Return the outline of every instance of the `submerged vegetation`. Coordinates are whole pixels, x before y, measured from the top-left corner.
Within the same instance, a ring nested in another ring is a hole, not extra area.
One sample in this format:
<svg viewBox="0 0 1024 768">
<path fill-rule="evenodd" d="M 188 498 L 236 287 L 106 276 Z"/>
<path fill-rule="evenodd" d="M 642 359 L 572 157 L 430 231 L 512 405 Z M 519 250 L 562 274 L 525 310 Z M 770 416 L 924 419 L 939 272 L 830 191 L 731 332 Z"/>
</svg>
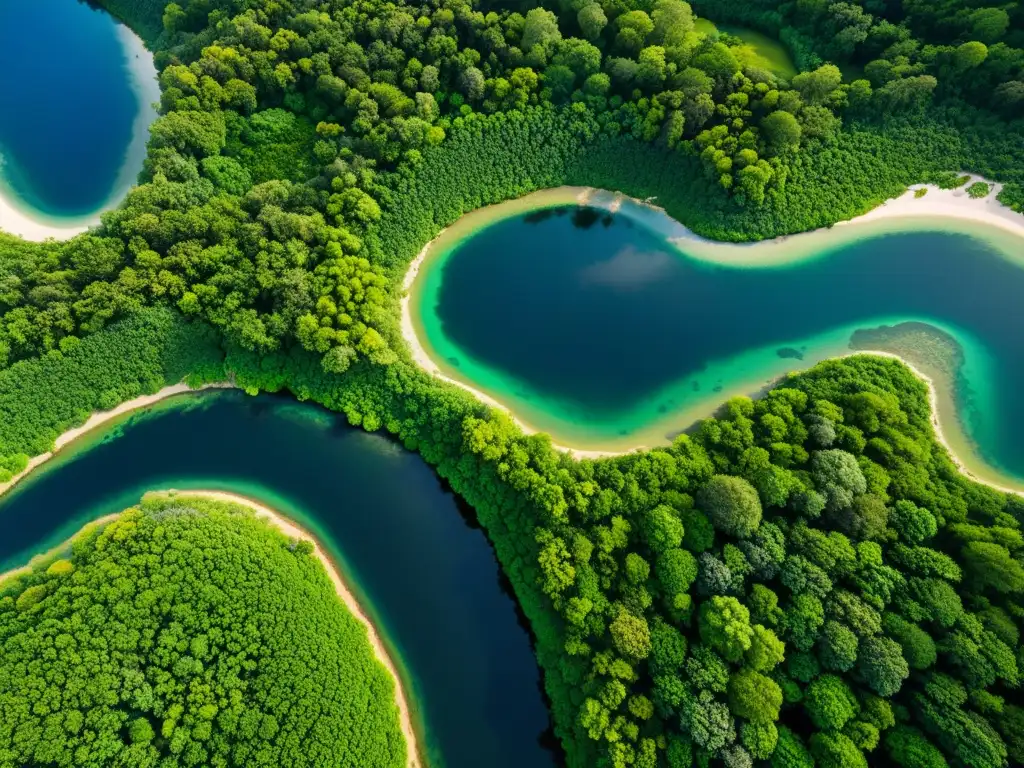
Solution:
<svg viewBox="0 0 1024 768">
<path fill-rule="evenodd" d="M 336 764 L 398 768 L 407 764 L 391 679 L 374 656 L 364 628 L 345 608 L 308 542 L 293 542 L 242 507 L 191 497 L 179 498 L 148 498 L 110 523 L 85 530 L 59 555 L 36 565 L 31 572 L 0 583 L 0 765 L 127 766 L 134 768 L 210 765 L 284 766 Z"/>
<path fill-rule="evenodd" d="M 568 181 L 653 197 L 696 231 L 728 239 L 751 239 L 831 224 L 923 180 L 955 184 L 961 168 L 1004 182 L 1002 201 L 1024 207 L 1024 83 L 1019 9 L 906 2 L 898 10 L 875 2 L 695 3 L 699 13 L 777 33 L 804 71 L 787 81 L 743 61 L 729 39 L 704 36 L 682 0 L 567 2 L 517 11 L 492 3 L 311 0 L 194 0 L 166 5 L 109 0 L 104 4 L 143 30 L 156 50 L 163 94 L 141 186 L 95 231 L 65 243 L 29 244 L 0 235 L 0 408 L 17 416 L 2 437 L 3 469 L 10 472 L 86 413 L 192 372 L 203 379 L 230 374 L 249 391 L 285 389 L 343 412 L 354 426 L 387 430 L 430 462 L 475 509 L 536 635 L 556 731 L 571 766 L 808 768 L 892 763 L 915 768 L 996 768 L 1024 761 L 1018 656 L 1024 574 L 1020 500 L 965 480 L 934 440 L 924 386 L 897 362 L 860 357 L 820 365 L 754 402 L 742 397 L 669 447 L 597 462 L 575 460 L 411 364 L 398 332 L 397 297 L 403 270 L 426 241 L 469 209 Z M 0 765 L 137 765 L 316 765 L 320 754 L 363 766 L 396 760 L 386 678 L 332 644 L 333 673 L 305 658 L 355 630 L 326 598 L 326 581 L 310 560 L 238 516 L 173 514 L 132 513 L 77 548 L 69 564 L 3 589 L 0 693 Z M 104 642 L 76 701 L 45 670 L 72 675 L 67 648 Z M 166 566 L 166 579 L 188 585 L 179 604 L 144 585 Z M 845 81 L 837 64 L 863 68 L 864 77 Z M 235 623 L 241 605 L 266 622 Z M 254 589 L 278 602 L 250 605 Z M 262 656 L 236 659 L 255 643 Z"/>
</svg>

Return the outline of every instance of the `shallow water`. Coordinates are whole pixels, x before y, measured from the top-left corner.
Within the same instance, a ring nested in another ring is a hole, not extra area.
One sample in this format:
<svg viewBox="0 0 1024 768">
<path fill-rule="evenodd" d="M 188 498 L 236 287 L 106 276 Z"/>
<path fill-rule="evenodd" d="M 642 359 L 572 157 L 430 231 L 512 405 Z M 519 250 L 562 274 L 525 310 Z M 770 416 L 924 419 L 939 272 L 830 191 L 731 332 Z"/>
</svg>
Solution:
<svg viewBox="0 0 1024 768">
<path fill-rule="evenodd" d="M 38 219 L 60 221 L 93 215 L 126 191 L 141 169 L 147 124 L 154 116 L 139 74 L 148 68 L 150 79 L 155 75 L 151 59 L 126 29 L 107 14 L 75 0 L 6 0 L 0 3 L 0 71 L 6 73 L 0 80 L 0 192 L 17 208 Z M 152 95 L 156 83 L 148 83 L 148 94 Z"/>
<path fill-rule="evenodd" d="M 425 264 L 414 291 L 413 318 L 432 356 L 448 373 L 496 397 L 531 426 L 551 433 L 556 442 L 581 448 L 624 448 L 661 441 L 710 413 L 729 394 L 753 392 L 781 374 L 847 351 L 854 330 L 913 321 L 926 322 L 958 340 L 964 359 L 956 396 L 965 430 L 985 460 L 1002 473 L 1024 478 L 1024 445 L 1017 438 L 1024 424 L 1024 403 L 1015 394 L 1024 382 L 1024 321 L 1017 307 L 1024 292 L 1024 269 L 1005 236 L 990 240 L 938 231 L 877 233 L 812 258 L 765 267 L 736 267 L 687 256 L 629 215 L 564 205 L 500 219 L 441 248 Z"/>
<path fill-rule="evenodd" d="M 252 398 L 232 390 L 169 400 L 113 429 L 88 436 L 29 477 L 0 503 L 0 572 L 72 535 L 86 521 L 134 504 L 147 489 L 218 489 L 244 494 L 283 511 L 319 536 L 342 566 L 347 579 L 391 647 L 413 693 L 413 705 L 421 711 L 431 768 L 511 768 L 555 766 L 555 757 L 540 743 L 549 721 L 527 632 L 517 623 L 515 603 L 499 583 L 499 567 L 484 534 L 462 516 L 456 501 L 422 460 L 389 440 L 345 426 L 341 418 L 319 408 L 272 396 Z"/>
</svg>

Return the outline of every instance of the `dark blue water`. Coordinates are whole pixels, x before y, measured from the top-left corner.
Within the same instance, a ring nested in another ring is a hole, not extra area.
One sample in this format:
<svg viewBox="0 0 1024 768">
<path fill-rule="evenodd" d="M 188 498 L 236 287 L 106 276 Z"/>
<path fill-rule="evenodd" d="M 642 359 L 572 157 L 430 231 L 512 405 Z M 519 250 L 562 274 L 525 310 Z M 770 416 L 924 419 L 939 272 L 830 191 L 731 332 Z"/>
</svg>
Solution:
<svg viewBox="0 0 1024 768">
<path fill-rule="evenodd" d="M 133 123 L 141 105 L 133 89 L 124 47 L 117 33 L 117 23 L 107 14 L 74 0 L 0 0 L 0 119 L 0 154 L 3 158 L 2 180 L 21 203 L 53 217 L 68 217 L 96 212 L 112 194 L 133 135 Z"/>
<path fill-rule="evenodd" d="M 146 490 L 189 487 L 232 491 L 256 498 L 289 514 L 318 535 L 343 565 L 347 578 L 396 651 L 411 680 L 415 700 L 424 716 L 431 768 L 550 768 L 556 761 L 540 743 L 549 721 L 527 632 L 517 623 L 515 604 L 499 583 L 499 567 L 484 534 L 464 519 L 456 501 L 422 460 L 387 439 L 347 427 L 339 417 L 318 408 L 271 396 L 253 398 L 232 392 L 185 399 L 192 407 L 159 410 L 119 430 L 124 433 L 70 459 L 63 455 L 15 490 L 0 506 L 0 572 L 77 531 L 86 520 L 133 505 Z"/>
<path fill-rule="evenodd" d="M 623 412 L 669 384 L 699 374 L 707 365 L 753 349 L 805 339 L 851 324 L 878 325 L 878 319 L 897 316 L 932 321 L 964 330 L 980 342 L 995 360 L 994 403 L 999 421 L 981 448 L 1000 467 L 1024 477 L 1024 400 L 1018 396 L 1024 384 L 1024 264 L 990 243 L 964 235 L 935 232 L 892 234 L 866 239 L 820 257 L 781 268 L 732 268 L 684 257 L 653 232 L 623 216 L 573 207 L 546 210 L 498 221 L 461 243 L 438 268 L 443 270 L 433 313 L 445 337 L 467 356 L 529 385 L 532 391 L 552 400 L 579 403 L 596 418 Z"/>
</svg>

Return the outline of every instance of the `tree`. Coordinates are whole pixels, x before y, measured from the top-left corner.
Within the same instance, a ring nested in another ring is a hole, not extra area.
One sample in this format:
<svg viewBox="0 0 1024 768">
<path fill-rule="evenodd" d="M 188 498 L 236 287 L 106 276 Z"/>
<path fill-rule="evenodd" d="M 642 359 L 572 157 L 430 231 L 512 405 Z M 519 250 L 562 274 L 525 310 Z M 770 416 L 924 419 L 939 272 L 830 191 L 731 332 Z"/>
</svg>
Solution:
<svg viewBox="0 0 1024 768">
<path fill-rule="evenodd" d="M 774 723 L 759 723 L 747 722 L 741 726 L 741 741 L 754 759 L 765 760 L 771 757 L 776 748 L 779 738 L 779 733 Z"/>
<path fill-rule="evenodd" d="M 833 64 L 826 64 L 813 71 L 803 72 L 795 76 L 792 80 L 792 84 L 807 104 L 814 106 L 825 104 L 841 86 L 843 77 L 838 67 Z"/>
<path fill-rule="evenodd" d="M 585 37 L 589 40 L 599 40 L 602 31 L 608 23 L 607 18 L 600 4 L 596 3 L 588 3 L 581 8 L 577 15 L 577 21 Z"/>
<path fill-rule="evenodd" d="M 910 668 L 918 670 L 926 669 L 935 664 L 937 657 L 937 651 L 935 643 L 931 636 L 917 625 L 907 621 L 897 614 L 887 613 L 883 618 L 885 630 L 900 646 L 902 653 Z"/>
<path fill-rule="evenodd" d="M 814 760 L 798 736 L 793 731 L 781 725 L 778 729 L 779 736 L 777 745 L 771 757 L 771 768 L 814 768 Z"/>
<path fill-rule="evenodd" d="M 683 541 L 684 527 L 677 512 L 670 506 L 662 504 L 641 515 L 639 533 L 650 548 L 656 552 L 662 552 L 669 549 L 680 547 Z"/>
<path fill-rule="evenodd" d="M 867 482 L 855 457 L 846 451 L 835 449 L 815 452 L 812 456 L 811 467 L 816 489 L 826 496 L 828 511 L 836 511 L 849 508 L 857 495 L 864 494 L 867 489 Z"/>
<path fill-rule="evenodd" d="M 541 64 L 545 63 L 554 51 L 556 45 L 561 39 L 561 34 L 558 27 L 557 19 L 551 11 L 540 8 L 534 8 L 526 13 L 521 42 L 521 46 L 524 53 L 537 55 Z"/>
<path fill-rule="evenodd" d="M 782 691 L 774 681 L 754 670 L 744 668 L 731 675 L 728 688 L 729 705 L 733 714 L 755 724 L 772 724 L 778 719 L 782 703 Z"/>
<path fill-rule="evenodd" d="M 857 636 L 846 626 L 835 621 L 827 621 L 819 638 L 819 657 L 824 668 L 838 672 L 845 672 L 852 669 L 857 660 L 858 644 Z"/>
<path fill-rule="evenodd" d="M 1002 593 L 1016 593 L 1024 591 L 1024 566 L 1012 558 L 1008 550 L 999 544 L 977 541 L 967 543 L 960 554 L 969 578 L 981 589 L 990 588 Z"/>
<path fill-rule="evenodd" d="M 889 516 L 889 523 L 905 541 L 911 545 L 918 545 L 937 534 L 937 521 L 930 511 L 919 507 L 911 501 L 902 499 L 895 502 Z"/>
<path fill-rule="evenodd" d="M 880 696 L 891 697 L 899 691 L 903 682 L 909 675 L 909 668 L 898 644 L 889 638 L 882 636 L 864 638 L 857 663 L 858 676 L 873 690 Z"/>
<path fill-rule="evenodd" d="M 849 686 L 837 675 L 825 674 L 811 681 L 805 690 L 804 707 L 814 724 L 821 730 L 838 731 L 858 713 L 857 700 Z"/>
<path fill-rule="evenodd" d="M 699 629 L 702 640 L 717 651 L 726 659 L 737 663 L 751 646 L 753 635 L 748 609 L 733 597 L 715 596 L 701 604 L 699 619 Z"/>
<path fill-rule="evenodd" d="M 747 481 L 738 477 L 722 475 L 716 475 L 709 480 L 698 493 L 697 500 L 699 506 L 705 512 L 715 528 L 737 538 L 745 538 L 751 535 L 760 524 L 762 513 L 761 504 L 756 489 Z"/>
<path fill-rule="evenodd" d="M 770 114 L 761 121 L 761 129 L 765 136 L 769 154 L 775 156 L 781 156 L 793 153 L 799 148 L 802 135 L 802 128 L 795 116 L 781 109 Z"/>
<path fill-rule="evenodd" d="M 906 768 L 947 768 L 948 764 L 939 749 L 929 742 L 919 730 L 906 726 L 899 726 L 886 734 L 884 741 L 886 750 L 890 756 L 897 764 Z"/>
<path fill-rule="evenodd" d="M 851 739 L 842 733 L 830 733 L 816 733 L 811 736 L 810 743 L 810 748 L 819 768 L 868 768 L 867 760 Z"/>
<path fill-rule="evenodd" d="M 630 614 L 625 608 L 621 608 L 616 618 L 609 626 L 615 648 L 626 658 L 637 661 L 647 658 L 650 653 L 652 645 L 649 627 L 645 619 Z"/>
</svg>

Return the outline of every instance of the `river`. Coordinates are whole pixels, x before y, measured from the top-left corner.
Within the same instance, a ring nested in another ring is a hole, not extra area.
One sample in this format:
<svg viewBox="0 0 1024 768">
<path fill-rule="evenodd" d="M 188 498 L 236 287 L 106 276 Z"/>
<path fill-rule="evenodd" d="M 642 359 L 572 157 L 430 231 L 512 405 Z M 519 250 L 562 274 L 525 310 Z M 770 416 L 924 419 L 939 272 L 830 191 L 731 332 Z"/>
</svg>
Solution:
<svg viewBox="0 0 1024 768">
<path fill-rule="evenodd" d="M 515 603 L 502 584 L 499 566 L 483 532 L 421 459 L 386 438 L 345 426 L 343 418 L 320 408 L 275 396 L 250 397 L 231 390 L 175 398 L 134 414 L 69 446 L 8 494 L 0 506 L 0 573 L 68 537 L 87 521 L 134 504 L 147 489 L 194 488 L 225 490 L 249 496 L 292 517 L 325 543 L 388 644 L 419 712 L 430 768 L 511 768 L 555 766 L 555 756 L 546 746 L 549 721 L 538 670 L 526 630 L 518 623 Z"/>
<path fill-rule="evenodd" d="M 1024 403 L 1016 394 L 1024 383 L 1024 323 L 1018 309 L 1024 285 L 1020 238 L 996 230 L 949 231 L 939 218 L 912 231 L 899 231 L 900 222 L 885 222 L 885 228 L 822 233 L 807 240 L 818 249 L 797 259 L 756 261 L 756 249 L 788 247 L 754 245 L 743 263 L 722 263 L 688 251 L 686 242 L 673 244 L 647 222 L 653 214 L 629 203 L 617 214 L 598 208 L 558 205 L 525 212 L 521 201 L 505 215 L 499 205 L 480 217 L 480 226 L 453 227 L 433 247 L 412 288 L 411 319 L 426 351 L 442 372 L 495 398 L 530 427 L 550 433 L 556 443 L 580 449 L 614 450 L 662 443 L 710 414 L 730 395 L 754 393 L 789 371 L 806 368 L 820 359 L 866 348 L 899 352 L 943 379 L 940 399 L 952 405 L 944 418 L 956 450 L 972 453 L 998 478 L 1015 482 L 1024 476 Z"/>
</svg>

